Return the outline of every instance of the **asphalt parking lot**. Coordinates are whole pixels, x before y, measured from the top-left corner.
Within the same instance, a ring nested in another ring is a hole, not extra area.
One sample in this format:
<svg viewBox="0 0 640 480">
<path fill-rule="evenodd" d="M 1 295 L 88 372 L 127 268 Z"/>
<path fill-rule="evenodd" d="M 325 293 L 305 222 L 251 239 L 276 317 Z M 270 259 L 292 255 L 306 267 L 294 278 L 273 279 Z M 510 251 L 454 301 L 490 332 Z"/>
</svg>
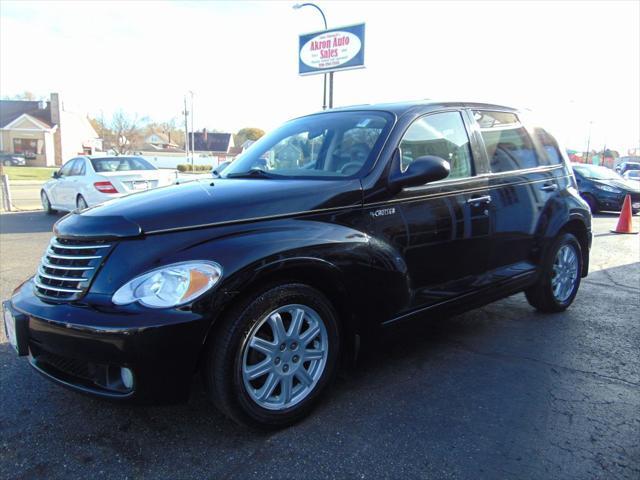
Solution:
<svg viewBox="0 0 640 480">
<path fill-rule="evenodd" d="M 366 346 L 357 366 L 341 377 L 313 416 L 291 429 L 261 435 L 235 426 L 208 404 L 197 380 L 189 404 L 173 406 L 137 407 L 111 404 L 76 394 L 45 381 L 10 350 L 3 332 L 0 337 L 0 479 L 65 478 L 172 478 L 296 478 L 595 479 L 640 479 L 640 241 L 638 235 L 610 235 L 618 216 L 603 214 L 595 218 L 591 274 L 583 282 L 575 303 L 566 313 L 542 316 L 529 307 L 522 294 L 453 318 L 430 318 L 395 331 Z M 7 299 L 15 286 L 33 273 L 48 242 L 53 222 L 58 218 L 34 212 L 1 215 L 0 222 L 0 298 Z"/>
</svg>

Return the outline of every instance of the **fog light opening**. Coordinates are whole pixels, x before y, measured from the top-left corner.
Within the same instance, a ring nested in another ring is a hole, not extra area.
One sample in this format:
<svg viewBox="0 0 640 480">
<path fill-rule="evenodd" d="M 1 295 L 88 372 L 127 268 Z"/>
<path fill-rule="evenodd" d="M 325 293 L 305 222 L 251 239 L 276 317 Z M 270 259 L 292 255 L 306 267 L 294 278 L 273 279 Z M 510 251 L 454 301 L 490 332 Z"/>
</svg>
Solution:
<svg viewBox="0 0 640 480">
<path fill-rule="evenodd" d="M 134 381 L 133 379 L 133 375 L 132 371 L 128 368 L 124 367 L 121 367 L 120 372 L 121 381 L 125 388 L 130 389 L 128 390 L 132 389 Z"/>
</svg>

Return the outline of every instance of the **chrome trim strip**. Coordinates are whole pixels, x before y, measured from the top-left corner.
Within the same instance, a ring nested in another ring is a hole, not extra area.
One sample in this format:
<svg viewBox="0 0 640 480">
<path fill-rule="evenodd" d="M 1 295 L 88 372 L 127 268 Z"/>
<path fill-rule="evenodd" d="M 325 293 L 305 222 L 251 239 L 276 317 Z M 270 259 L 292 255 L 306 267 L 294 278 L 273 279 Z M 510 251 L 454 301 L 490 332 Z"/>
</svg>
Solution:
<svg viewBox="0 0 640 480">
<path fill-rule="evenodd" d="M 40 283 L 35 277 L 34 279 L 34 284 L 39 288 L 45 290 L 62 292 L 63 293 L 81 293 L 84 291 L 82 290 L 81 290 L 66 288 L 52 286 Z"/>
<path fill-rule="evenodd" d="M 554 179 L 547 179 L 549 178 L 532 181 L 516 182 L 491 185 L 485 185 L 473 188 L 428 194 L 414 196 L 397 199 L 392 199 L 384 201 L 364 204 L 364 208 L 373 207 L 377 207 L 382 205 L 416 201 L 434 198 L 439 198 L 464 194 L 510 186 L 518 186 L 548 182 Z M 554 177 L 557 179 L 564 178 L 568 178 L 568 176 L 561 177 Z"/>
<path fill-rule="evenodd" d="M 83 282 L 87 282 L 89 279 L 84 278 L 80 277 L 66 277 L 51 275 L 44 272 L 43 272 L 41 268 L 38 268 L 38 275 L 42 277 L 54 280 L 73 282 L 79 283 Z"/>
<path fill-rule="evenodd" d="M 91 246 L 89 245 L 66 245 L 58 243 L 54 237 L 50 242 L 50 246 L 56 248 L 73 250 L 94 249 L 108 248 L 112 245 L 103 245 L 103 244 Z"/>
<path fill-rule="evenodd" d="M 47 257 L 55 258 L 59 259 L 68 260 L 89 260 L 103 258 L 102 256 L 76 256 L 62 255 L 56 254 L 53 252 L 49 250 L 46 254 Z"/>
<path fill-rule="evenodd" d="M 91 270 L 95 269 L 95 267 L 89 267 L 69 266 L 55 265 L 51 264 L 47 261 L 46 257 L 42 257 L 41 262 L 42 266 L 49 268 L 61 270 L 73 270 L 77 271 L 82 270 L 82 271 Z"/>
</svg>

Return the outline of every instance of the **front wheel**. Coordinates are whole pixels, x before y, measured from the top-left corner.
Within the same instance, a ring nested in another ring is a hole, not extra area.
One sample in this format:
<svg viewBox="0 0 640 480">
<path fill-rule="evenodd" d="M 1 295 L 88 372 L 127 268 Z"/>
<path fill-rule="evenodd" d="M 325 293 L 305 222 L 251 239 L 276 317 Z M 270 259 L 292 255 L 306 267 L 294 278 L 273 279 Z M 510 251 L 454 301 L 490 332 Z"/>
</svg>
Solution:
<svg viewBox="0 0 640 480">
<path fill-rule="evenodd" d="M 273 429 L 291 425 L 308 414 L 333 378 L 335 373 L 340 346 L 337 316 L 331 304 L 322 293 L 309 286 L 301 284 L 285 284 L 273 288 L 247 299 L 232 310 L 215 330 L 208 348 L 204 376 L 210 398 L 221 411 L 237 422 L 254 428 Z"/>
<path fill-rule="evenodd" d="M 41 199 L 41 203 L 46 214 L 51 214 L 55 213 L 55 210 L 51 208 L 51 203 L 45 191 L 41 191 L 40 195 Z"/>
<path fill-rule="evenodd" d="M 575 298 L 580 284 L 582 268 L 582 256 L 580 244 L 575 236 L 569 233 L 564 233 L 555 240 L 550 249 L 547 257 L 541 266 L 540 278 L 534 286 L 525 291 L 528 302 L 539 311 L 551 313 L 563 311 L 569 307 Z"/>
</svg>

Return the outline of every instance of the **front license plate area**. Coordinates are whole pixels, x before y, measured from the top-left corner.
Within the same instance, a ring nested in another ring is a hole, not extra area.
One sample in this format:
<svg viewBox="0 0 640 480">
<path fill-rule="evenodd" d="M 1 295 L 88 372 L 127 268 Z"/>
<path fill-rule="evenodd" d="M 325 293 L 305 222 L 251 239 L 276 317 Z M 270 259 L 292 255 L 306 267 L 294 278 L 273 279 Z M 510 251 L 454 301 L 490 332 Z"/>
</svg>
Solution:
<svg viewBox="0 0 640 480">
<path fill-rule="evenodd" d="M 6 336 L 12 348 L 16 351 L 18 355 L 23 356 L 28 354 L 28 326 L 27 319 L 21 315 L 16 316 L 8 306 L 4 303 L 3 308 L 3 322 Z"/>
</svg>

